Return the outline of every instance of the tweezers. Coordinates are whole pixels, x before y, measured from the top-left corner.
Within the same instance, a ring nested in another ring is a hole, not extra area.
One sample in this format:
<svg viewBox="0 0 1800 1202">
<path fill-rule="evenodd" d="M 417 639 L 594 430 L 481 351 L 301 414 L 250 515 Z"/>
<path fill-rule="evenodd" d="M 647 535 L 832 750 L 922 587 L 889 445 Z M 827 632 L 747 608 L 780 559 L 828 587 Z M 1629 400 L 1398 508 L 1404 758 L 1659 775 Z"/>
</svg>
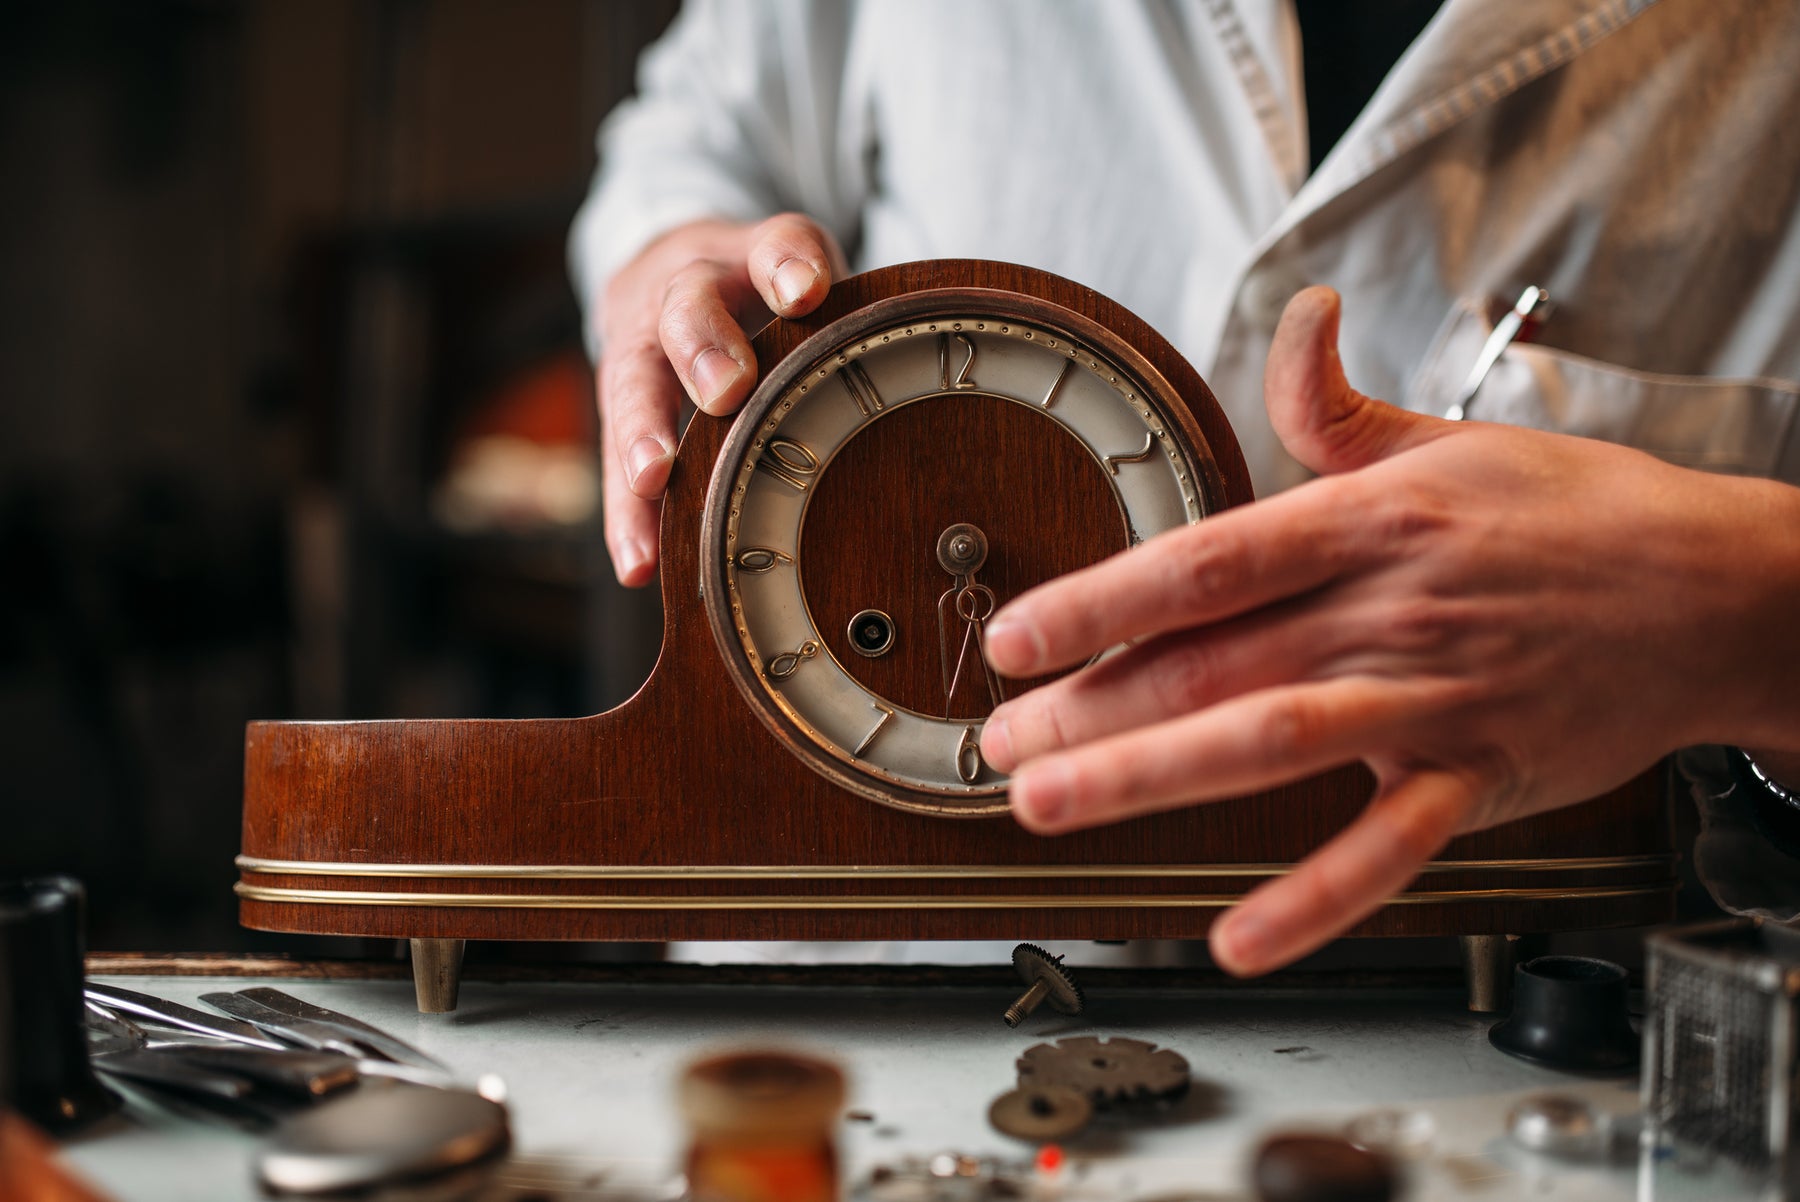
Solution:
<svg viewBox="0 0 1800 1202">
<path fill-rule="evenodd" d="M 1527 322 L 1539 317 L 1550 304 L 1548 292 L 1534 284 L 1524 290 L 1511 310 L 1500 319 L 1482 347 L 1455 400 L 1445 413 L 1445 420 L 1461 421 L 1493 366 L 1507 347 L 1517 338 Z"/>
</svg>

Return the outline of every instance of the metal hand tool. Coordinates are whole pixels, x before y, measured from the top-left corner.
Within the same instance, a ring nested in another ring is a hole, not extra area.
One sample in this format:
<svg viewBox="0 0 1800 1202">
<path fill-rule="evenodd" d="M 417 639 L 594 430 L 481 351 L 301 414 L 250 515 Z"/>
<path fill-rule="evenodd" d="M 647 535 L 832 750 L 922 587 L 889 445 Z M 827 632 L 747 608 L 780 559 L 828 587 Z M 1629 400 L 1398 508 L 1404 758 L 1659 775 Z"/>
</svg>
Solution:
<svg viewBox="0 0 1800 1202">
<path fill-rule="evenodd" d="M 336 1026 L 344 1029 L 358 1043 L 394 1061 L 447 1073 L 451 1071 L 448 1065 L 398 1038 L 360 1019 L 304 1000 L 273 988 L 257 987 L 237 991 L 238 995 L 252 1000 L 292 1017 Z"/>
<path fill-rule="evenodd" d="M 294 1017 L 249 997 L 234 992 L 216 992 L 203 995 L 201 1000 L 248 1022 L 265 1033 L 315 1051 L 335 1053 L 353 1058 L 360 1074 L 439 1088 L 454 1088 L 459 1084 L 448 1070 L 442 1067 L 426 1067 L 418 1063 L 401 1063 L 373 1053 L 361 1040 L 361 1033 L 334 1022 Z"/>
<path fill-rule="evenodd" d="M 356 1084 L 359 1079 L 358 1062 L 335 1053 L 311 1052 L 295 1049 L 275 1053 L 242 1046 L 203 1047 L 196 1044 L 151 1044 L 152 1052 L 185 1064 L 232 1074 L 290 1097 L 309 1101 L 325 1097 Z"/>
<path fill-rule="evenodd" d="M 116 987 L 90 983 L 85 986 L 86 997 L 114 1012 L 131 1015 L 140 1020 L 161 1026 L 177 1028 L 273 1051 L 283 1050 L 286 1046 L 269 1038 L 252 1024 L 210 1014 L 164 999 Z"/>
<path fill-rule="evenodd" d="M 86 1020 L 91 1064 L 117 1086 L 130 1085 L 146 1092 L 165 1107 L 193 1117 L 226 1119 L 237 1125 L 261 1130 L 279 1120 L 281 1112 L 252 1097 L 254 1084 L 242 1076 L 209 1070 L 154 1051 L 147 1032 L 132 1021 L 91 1008 Z M 252 1055 L 274 1054 L 250 1049 Z"/>
<path fill-rule="evenodd" d="M 126 1077 L 150 1086 L 176 1090 L 185 1094 L 234 1101 L 246 1098 L 256 1089 L 251 1081 L 232 1073 L 211 1071 L 152 1050 L 140 1049 L 122 1049 L 95 1054 L 90 1058 L 95 1070 L 104 1074 Z"/>
<path fill-rule="evenodd" d="M 1445 414 L 1446 420 L 1463 421 L 1468 409 L 1489 372 L 1507 347 L 1520 336 L 1527 323 L 1541 321 L 1550 303 L 1549 294 L 1541 287 L 1531 286 L 1525 289 L 1511 310 L 1500 319 L 1484 344 L 1454 401 Z"/>
<path fill-rule="evenodd" d="M 245 1021 L 266 1035 L 271 1035 L 295 1045 L 317 1051 L 328 1051 L 356 1058 L 368 1059 L 371 1053 L 362 1046 L 343 1028 L 315 1020 L 295 1017 L 235 992 L 218 991 L 202 994 L 201 1000 L 226 1014 Z"/>
<path fill-rule="evenodd" d="M 241 1097 L 255 1086 L 263 1086 L 297 1099 L 315 1100 L 357 1083 L 357 1062 L 341 1055 L 292 1049 L 273 1051 L 201 1037 L 159 1038 L 129 1020 L 108 1012 L 105 1008 L 89 1000 L 87 1020 L 90 1058 L 98 1069 L 156 1084 L 166 1084 L 228 1097 Z"/>
</svg>

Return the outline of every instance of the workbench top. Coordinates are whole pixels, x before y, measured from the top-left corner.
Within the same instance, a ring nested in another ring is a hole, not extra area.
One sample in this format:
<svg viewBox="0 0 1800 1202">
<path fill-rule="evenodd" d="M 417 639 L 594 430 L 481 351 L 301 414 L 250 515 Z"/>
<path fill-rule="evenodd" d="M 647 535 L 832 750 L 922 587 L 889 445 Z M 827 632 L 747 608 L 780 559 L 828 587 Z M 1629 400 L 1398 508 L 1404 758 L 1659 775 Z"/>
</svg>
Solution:
<svg viewBox="0 0 1800 1202">
<path fill-rule="evenodd" d="M 1267 991 L 1110 983 L 1095 973 L 1082 1016 L 1036 1013 L 1014 1032 L 999 1017 L 1016 991 L 996 982 L 865 985 L 690 981 L 466 982 L 455 1013 L 421 1015 L 404 980 L 294 980 L 134 976 L 96 979 L 191 1004 L 208 991 L 266 983 L 373 1023 L 468 1074 L 498 1073 L 507 1084 L 515 1142 L 514 1160 L 484 1197 L 667 1198 L 685 1143 L 672 1092 L 681 1067 L 704 1053 L 761 1044 L 808 1051 L 841 1063 L 850 1080 L 849 1107 L 867 1116 L 842 1125 L 839 1146 L 849 1187 L 859 1187 L 877 1165 L 950 1151 L 1028 1161 L 1033 1150 L 987 1125 L 988 1104 L 1015 1084 L 1014 1060 L 1032 1044 L 1073 1035 L 1128 1036 L 1172 1048 L 1188 1058 L 1195 1081 L 1187 1100 L 1147 1124 L 1098 1122 L 1069 1147 L 1061 1198 L 1244 1197 L 1248 1160 L 1262 1136 L 1278 1128 L 1340 1130 L 1354 1117 L 1390 1108 L 1425 1111 L 1436 1124 L 1427 1154 L 1409 1164 L 1408 1200 L 1718 1198 L 1743 1191 L 1735 1179 L 1660 1160 L 1644 1193 L 1636 1162 L 1580 1166 L 1525 1153 L 1505 1136 L 1505 1115 L 1518 1098 L 1542 1090 L 1578 1094 L 1608 1113 L 1631 1114 L 1639 1108 L 1635 1079 L 1589 1080 L 1525 1064 L 1493 1050 L 1486 1038 L 1493 1017 L 1470 1014 L 1456 989 L 1346 989 Z M 250 1166 L 256 1138 L 139 1106 L 63 1144 L 67 1163 L 112 1196 L 133 1201 L 255 1198 Z"/>
</svg>

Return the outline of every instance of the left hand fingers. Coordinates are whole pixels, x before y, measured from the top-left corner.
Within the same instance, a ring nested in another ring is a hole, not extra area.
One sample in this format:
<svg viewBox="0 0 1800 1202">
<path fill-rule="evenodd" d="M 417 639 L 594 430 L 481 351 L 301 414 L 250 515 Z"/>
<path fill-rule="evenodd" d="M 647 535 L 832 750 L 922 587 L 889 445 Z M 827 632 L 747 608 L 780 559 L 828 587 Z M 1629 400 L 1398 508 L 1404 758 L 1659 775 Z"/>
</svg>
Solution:
<svg viewBox="0 0 1800 1202">
<path fill-rule="evenodd" d="M 677 271 L 667 284 L 658 326 L 661 349 L 690 398 L 701 411 L 717 416 L 734 412 L 749 396 L 757 375 L 757 362 L 748 337 L 739 324 L 739 314 L 759 303 L 746 270 L 740 265 L 714 260 L 698 260 Z"/>
<path fill-rule="evenodd" d="M 766 220 L 753 233 L 748 259 L 749 279 L 773 315 L 792 319 L 812 312 L 826 299 L 832 281 L 849 275 L 845 258 L 834 237 L 809 216 L 789 212 Z"/>
<path fill-rule="evenodd" d="M 1287 875 L 1256 889 L 1217 922 L 1209 936 L 1213 958 L 1226 970 L 1240 976 L 1257 975 L 1309 953 L 1354 926 L 1401 890 L 1462 827 L 1476 800 L 1467 781 L 1442 770 L 1422 770 L 1408 775 L 1381 791 L 1352 823 Z"/>
<path fill-rule="evenodd" d="M 1012 814 L 1028 829 L 1047 834 L 1093 826 L 1189 804 L 1244 795 L 1361 758 L 1370 746 L 1393 745 L 1405 729 L 1435 706 L 1422 687 L 1360 676 L 1329 681 L 1270 689 L 1226 701 L 1199 712 L 1027 762 L 1013 777 L 1009 787 Z"/>
</svg>

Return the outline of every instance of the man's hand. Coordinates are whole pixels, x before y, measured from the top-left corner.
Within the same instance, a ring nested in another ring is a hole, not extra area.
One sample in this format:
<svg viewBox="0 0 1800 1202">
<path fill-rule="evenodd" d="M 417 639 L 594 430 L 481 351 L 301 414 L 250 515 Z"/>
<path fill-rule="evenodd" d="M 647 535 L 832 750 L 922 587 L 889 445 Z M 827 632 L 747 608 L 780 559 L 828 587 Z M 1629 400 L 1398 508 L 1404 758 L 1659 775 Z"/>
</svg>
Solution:
<svg viewBox="0 0 1800 1202">
<path fill-rule="evenodd" d="M 675 452 L 677 419 L 683 394 L 704 412 L 720 416 L 735 411 L 751 393 L 758 371 L 746 332 L 774 316 L 797 317 L 813 311 L 823 301 L 834 278 L 847 274 L 844 256 L 831 235 L 805 216 L 788 213 L 753 226 L 706 221 L 680 227 L 651 244 L 612 278 L 605 291 L 600 318 L 602 356 L 596 374 L 600 416 L 605 537 L 618 579 L 629 587 L 647 584 L 656 576 L 659 508 Z"/>
<path fill-rule="evenodd" d="M 1213 929 L 1214 957 L 1234 973 L 1261 973 L 1312 950 L 1378 908 L 1454 835 L 1574 802 L 1612 788 L 1679 746 L 1708 741 L 1796 749 L 1800 734 L 1800 491 L 1782 484 L 1703 475 L 1610 444 L 1480 423 L 1451 423 L 1389 407 L 1349 388 L 1336 352 L 1337 295 L 1314 288 L 1291 301 L 1269 353 L 1266 403 L 1282 443 L 1321 478 L 1283 494 L 1177 531 L 1020 597 L 989 622 L 985 647 L 995 669 L 1022 678 L 1077 664 L 1103 649 L 1130 641 L 1130 649 L 997 708 L 983 732 L 983 756 L 1012 777 L 1012 812 L 1029 829 L 1054 833 L 1260 790 L 1359 759 L 1375 773 L 1377 790 L 1361 815 L 1290 875 L 1259 888 Z"/>
</svg>

